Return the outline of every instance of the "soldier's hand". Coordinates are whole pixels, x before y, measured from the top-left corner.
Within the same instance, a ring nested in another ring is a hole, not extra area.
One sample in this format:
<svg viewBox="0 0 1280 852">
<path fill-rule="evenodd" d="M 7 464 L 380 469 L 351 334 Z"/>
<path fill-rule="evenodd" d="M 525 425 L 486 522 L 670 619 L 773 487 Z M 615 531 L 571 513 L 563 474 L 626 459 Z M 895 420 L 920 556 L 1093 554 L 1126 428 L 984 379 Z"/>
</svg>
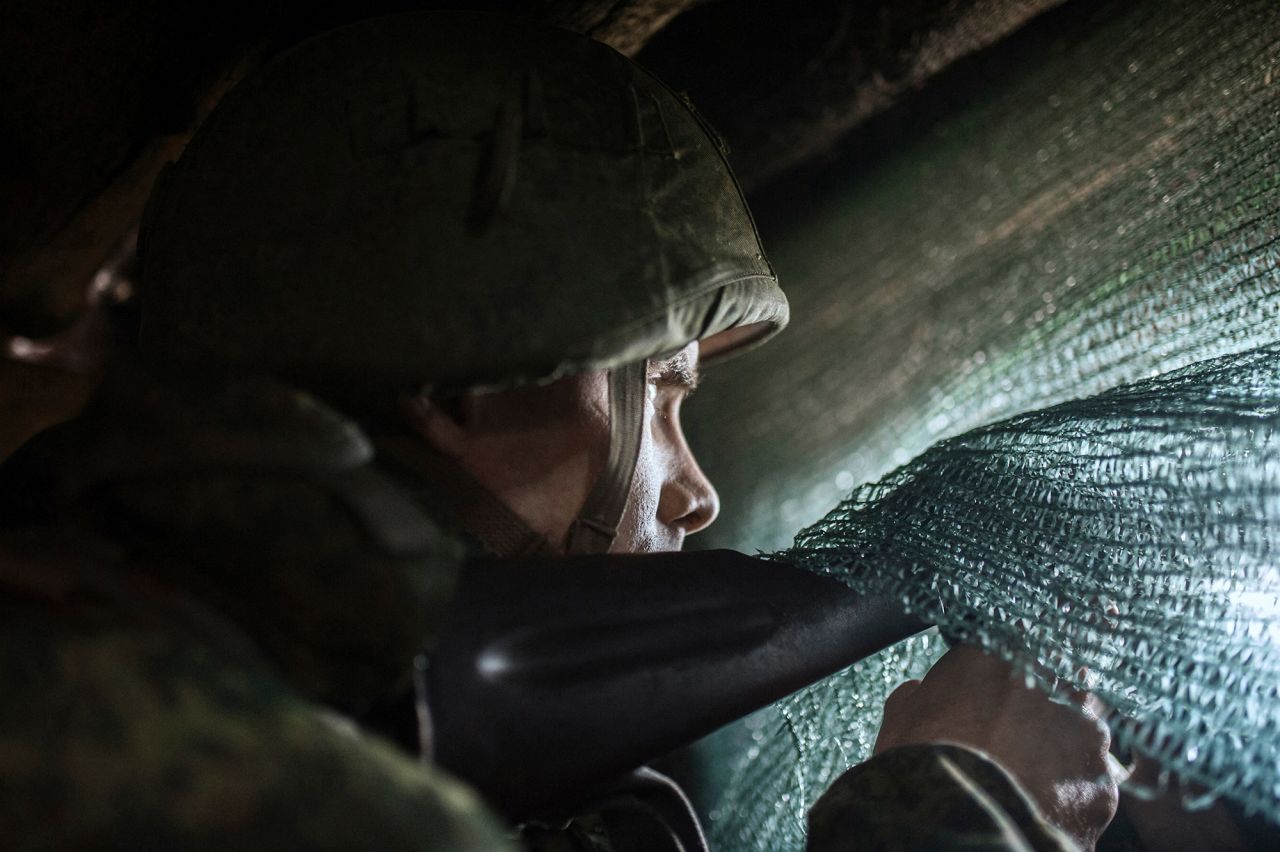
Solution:
<svg viewBox="0 0 1280 852">
<path fill-rule="evenodd" d="M 1067 705 L 1055 702 L 1038 689 L 1027 687 L 1021 671 L 970 646 L 957 646 L 941 658 L 924 679 L 906 682 L 889 696 L 875 749 L 876 753 L 899 746 L 941 742 L 965 745 L 986 753 L 1011 774 L 1036 803 L 1045 819 L 1071 836 L 1082 848 L 1090 849 L 1114 816 L 1118 799 L 1117 785 L 1108 772 L 1109 732 L 1101 718 L 1104 708 L 1090 693 L 1070 692 Z"/>
</svg>

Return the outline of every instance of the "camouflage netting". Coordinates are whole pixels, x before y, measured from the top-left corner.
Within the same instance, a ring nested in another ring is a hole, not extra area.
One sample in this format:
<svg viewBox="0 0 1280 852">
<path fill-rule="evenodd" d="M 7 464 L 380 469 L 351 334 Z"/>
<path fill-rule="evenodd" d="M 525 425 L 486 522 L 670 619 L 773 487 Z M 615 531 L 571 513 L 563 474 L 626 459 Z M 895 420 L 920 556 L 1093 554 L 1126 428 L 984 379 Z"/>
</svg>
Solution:
<svg viewBox="0 0 1280 852">
<path fill-rule="evenodd" d="M 1280 5 L 1268 2 L 1081 2 L 1009 40 L 1004 67 L 952 115 L 872 168 L 833 184 L 820 208 L 770 244 L 792 301 L 793 327 L 770 347 L 725 368 L 694 407 L 693 435 L 717 435 L 706 464 L 730 509 L 713 544 L 777 551 L 860 482 L 872 482 L 800 536 L 785 555 L 865 589 L 892 590 L 957 633 L 1007 655 L 1024 646 L 1054 673 L 1070 681 L 1084 663 L 1115 710 L 1118 736 L 1178 775 L 1280 820 L 1279 603 L 1280 470 L 1272 440 L 1280 396 L 1280 245 Z M 924 672 L 946 647 L 936 633 L 909 640 L 789 699 L 718 742 L 721 749 L 746 740 L 712 799 L 710 831 L 716 849 L 782 849 L 802 846 L 804 812 L 840 771 L 870 755 L 884 698 L 896 684 Z"/>
<path fill-rule="evenodd" d="M 1028 651 L 1051 676 L 1075 683 L 1081 665 L 1091 671 L 1089 686 L 1113 709 L 1122 747 L 1149 753 L 1190 781 L 1232 796 L 1252 808 L 1280 815 L 1280 572 L 1280 349 L 1264 349 L 1203 362 L 1165 376 L 1013 419 L 943 442 L 875 484 L 862 488 L 777 557 L 837 577 L 860 591 L 890 594 L 946 629 L 950 637 L 1013 656 Z M 1142 719 L 1144 734 L 1136 736 L 1125 718 Z"/>
</svg>

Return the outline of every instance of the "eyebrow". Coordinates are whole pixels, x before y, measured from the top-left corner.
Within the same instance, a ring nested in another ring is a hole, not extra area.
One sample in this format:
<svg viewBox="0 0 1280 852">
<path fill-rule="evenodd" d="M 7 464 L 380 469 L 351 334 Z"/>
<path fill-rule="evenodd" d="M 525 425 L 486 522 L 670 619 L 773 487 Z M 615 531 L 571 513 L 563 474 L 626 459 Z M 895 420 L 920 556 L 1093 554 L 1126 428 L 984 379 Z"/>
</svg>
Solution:
<svg viewBox="0 0 1280 852">
<path fill-rule="evenodd" d="M 682 388 L 686 396 L 692 393 L 698 386 L 701 377 L 696 365 L 691 363 L 688 357 L 684 352 L 656 362 L 654 366 L 659 371 L 657 378 L 659 384 L 678 387 Z"/>
</svg>

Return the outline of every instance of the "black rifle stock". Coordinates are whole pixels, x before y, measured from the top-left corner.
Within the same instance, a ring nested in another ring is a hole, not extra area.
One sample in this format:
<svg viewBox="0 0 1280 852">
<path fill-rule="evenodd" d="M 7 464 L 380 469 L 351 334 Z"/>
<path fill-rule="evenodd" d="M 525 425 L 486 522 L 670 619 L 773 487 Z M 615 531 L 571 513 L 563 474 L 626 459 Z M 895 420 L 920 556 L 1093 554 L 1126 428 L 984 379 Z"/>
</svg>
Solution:
<svg viewBox="0 0 1280 852">
<path fill-rule="evenodd" d="M 436 759 L 476 787 L 496 806 L 515 819 L 567 808 L 609 780 L 925 628 L 895 601 L 860 597 L 836 581 L 791 566 L 730 551 L 702 552 L 582 557 L 531 562 L 474 562 L 464 570 L 454 607 L 429 665 L 428 680 Z"/>
</svg>

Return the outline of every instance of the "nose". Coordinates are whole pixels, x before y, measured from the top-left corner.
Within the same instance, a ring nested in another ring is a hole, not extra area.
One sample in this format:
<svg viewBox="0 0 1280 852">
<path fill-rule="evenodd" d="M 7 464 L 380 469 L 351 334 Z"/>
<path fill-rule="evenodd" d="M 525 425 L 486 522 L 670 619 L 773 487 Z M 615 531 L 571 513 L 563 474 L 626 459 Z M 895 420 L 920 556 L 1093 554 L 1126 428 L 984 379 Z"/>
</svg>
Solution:
<svg viewBox="0 0 1280 852">
<path fill-rule="evenodd" d="M 718 493 L 698 464 L 689 448 L 682 440 L 680 458 L 665 486 L 659 504 L 659 518 L 663 523 L 680 530 L 687 536 L 707 528 L 719 515 L 720 503 Z"/>
</svg>

